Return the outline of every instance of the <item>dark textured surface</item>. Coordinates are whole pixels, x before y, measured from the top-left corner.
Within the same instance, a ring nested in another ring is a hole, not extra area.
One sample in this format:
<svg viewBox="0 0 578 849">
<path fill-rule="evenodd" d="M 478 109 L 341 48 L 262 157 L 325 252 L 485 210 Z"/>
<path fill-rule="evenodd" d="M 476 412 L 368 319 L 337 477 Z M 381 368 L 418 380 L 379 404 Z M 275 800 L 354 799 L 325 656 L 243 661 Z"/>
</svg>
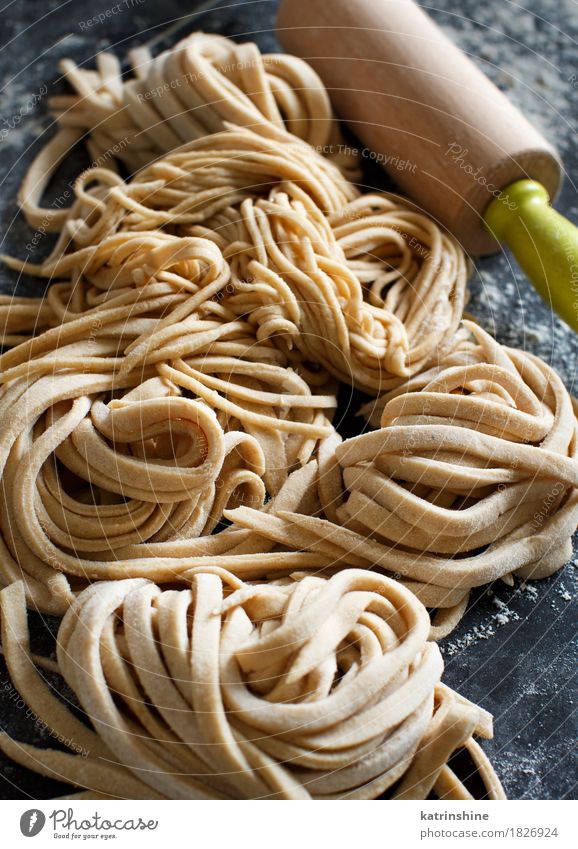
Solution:
<svg viewBox="0 0 578 849">
<path fill-rule="evenodd" d="M 446 682 L 495 714 L 495 739 L 485 744 L 510 798 L 574 798 L 576 772 L 573 674 L 576 666 L 576 565 L 572 563 L 549 580 L 510 588 L 501 583 L 477 595 L 461 626 L 445 642 Z M 1 152 L 0 175 L 1 250 L 23 256 L 32 232 L 18 214 L 14 198 L 21 178 L 35 148 L 50 134 L 50 121 L 46 116 L 46 96 L 63 90 L 56 64 L 65 55 L 90 66 L 97 51 L 110 48 L 123 55 L 128 47 L 151 40 L 181 18 L 180 36 L 195 27 L 256 41 L 267 50 L 277 48 L 272 34 L 275 2 L 221 3 L 218 11 L 182 20 L 183 5 L 175 0 L 120 0 L 120 4 L 110 0 L 17 0 L 2 13 L 0 79 Z M 568 174 L 557 207 L 578 221 L 578 154 L 576 149 L 578 4 L 572 0 L 527 0 L 525 8 L 505 0 L 491 0 L 482 7 L 477 0 L 441 0 L 427 5 L 444 28 L 559 146 Z M 471 286 L 470 310 L 500 341 L 535 352 L 560 371 L 570 391 L 575 391 L 578 339 L 550 313 L 505 253 L 479 261 Z M 0 726 L 20 740 L 55 745 L 20 704 L 2 669 L 0 681 Z M 0 798 L 49 797 L 68 788 L 35 776 L 0 757 Z M 40 617 L 33 616 L 32 623 L 36 644 L 46 652 L 51 643 Z M 0 291 L 14 291 L 17 277 L 0 268 Z M 37 281 L 18 281 L 18 293 L 38 293 L 43 285 Z M 102 23 L 86 28 L 87 19 L 118 6 Z M 38 245 L 38 255 L 49 249 L 47 236 Z M 381 179 L 373 173 L 366 176 L 366 184 Z"/>
</svg>

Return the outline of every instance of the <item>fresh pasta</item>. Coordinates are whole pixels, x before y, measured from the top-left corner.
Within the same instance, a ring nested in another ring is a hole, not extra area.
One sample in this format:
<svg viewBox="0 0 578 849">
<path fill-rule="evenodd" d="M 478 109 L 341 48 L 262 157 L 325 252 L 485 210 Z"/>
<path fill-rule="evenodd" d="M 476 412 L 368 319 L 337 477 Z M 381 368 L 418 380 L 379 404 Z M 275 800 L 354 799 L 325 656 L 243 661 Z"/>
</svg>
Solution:
<svg viewBox="0 0 578 849">
<path fill-rule="evenodd" d="M 373 423 L 378 416 L 382 427 L 345 441 L 333 440 L 323 461 L 325 518 L 271 511 L 262 517 L 245 504 L 229 514 L 234 521 L 281 542 L 298 533 L 301 547 L 336 559 L 354 556 L 356 565 L 382 568 L 397 575 L 427 606 L 437 611 L 431 636 L 439 639 L 453 629 L 465 611 L 470 589 L 500 578 L 513 583 L 513 574 L 525 579 L 548 577 L 572 557 L 572 537 L 578 522 L 578 426 L 573 402 L 555 371 L 531 354 L 499 345 L 475 323 L 463 322 L 470 340 L 459 334 L 454 348 L 442 362 L 367 405 L 365 412 Z"/>
<path fill-rule="evenodd" d="M 254 43 L 237 44 L 224 36 L 195 32 L 155 58 L 145 46 L 128 52 L 132 75 L 123 74 L 119 59 L 112 53 L 98 53 L 94 70 L 78 67 L 72 60 L 64 59 L 59 68 L 75 93 L 51 97 L 50 107 L 60 129 L 36 158 L 20 189 L 19 199 L 29 222 L 48 231 L 59 230 L 66 217 L 66 210 L 40 207 L 42 194 L 56 168 L 80 139 L 84 139 L 93 164 L 116 172 L 115 161 L 121 161 L 131 173 L 186 142 L 218 132 L 228 123 L 256 128 L 272 137 L 282 129 L 324 151 L 353 177 L 357 171 L 357 162 L 341 153 L 341 137 L 325 87 L 313 69 L 301 59 L 287 54 L 262 54 Z"/>
<path fill-rule="evenodd" d="M 215 257 L 208 261 L 210 270 L 225 269 L 174 314 L 172 331 L 166 329 L 169 317 L 160 327 L 173 335 L 180 329 L 175 319 L 220 292 L 219 306 L 235 317 L 249 316 L 259 339 L 270 339 L 291 358 L 315 363 L 342 381 L 374 394 L 419 371 L 448 346 L 461 317 L 467 277 L 466 261 L 460 247 L 424 216 L 385 195 L 360 195 L 336 168 L 302 142 L 288 135 L 273 140 L 246 129 L 230 129 L 192 142 L 142 170 L 130 183 L 100 168 L 86 172 L 76 183 L 76 196 L 52 255 L 40 265 L 8 259 L 10 266 L 44 277 L 69 279 L 64 291 L 82 305 L 86 282 L 110 295 L 134 277 L 132 285 L 141 286 L 160 261 L 186 260 L 189 242 L 169 240 L 201 238 L 214 244 L 201 249 Z M 127 256 L 136 237 L 162 242 L 143 268 Z M 45 303 L 37 300 L 38 320 L 46 320 Z M 131 352 L 125 366 L 139 364 L 135 353 Z M 4 310 L 9 316 L 13 305 L 4 301 Z M 62 306 L 52 321 L 62 322 Z M 427 245 L 422 254 L 410 245 Z"/>
<path fill-rule="evenodd" d="M 572 400 L 555 372 L 533 355 L 501 346 L 471 320 L 462 322 L 469 265 L 459 244 L 407 201 L 389 193 L 360 192 L 323 84 L 305 62 L 286 55 L 261 55 L 255 46 L 197 32 L 156 58 L 143 48 L 131 53 L 133 75 L 125 79 L 114 55 L 100 54 L 95 71 L 62 65 L 73 92 L 50 103 L 61 129 L 36 158 L 22 184 L 18 201 L 30 224 L 57 235 L 52 251 L 42 262 L 2 257 L 10 268 L 51 282 L 43 298 L 0 297 L 0 483 L 0 598 L 2 648 L 14 685 L 31 708 L 71 751 L 38 750 L 0 733 L 0 750 L 22 765 L 73 785 L 75 798 L 472 799 L 504 799 L 500 782 L 474 736 L 492 737 L 492 716 L 441 683 L 442 658 L 435 642 L 453 629 L 466 611 L 470 589 L 496 579 L 544 577 L 566 562 L 578 517 L 577 423 Z M 71 146 L 84 134 L 94 164 L 77 177 L 69 209 L 42 208 L 42 193 Z M 60 616 L 57 665 L 30 653 L 25 605 Z M 366 392 L 369 432 L 343 441 L 333 421 L 342 385 Z M 40 669 L 57 670 L 91 720 L 88 728 L 42 684 Z M 478 790 L 455 773 L 455 755 L 466 756 Z"/>
<path fill-rule="evenodd" d="M 65 616 L 58 633 L 58 666 L 92 722 L 89 730 L 52 695 L 34 670 L 29 651 L 23 586 L 17 582 L 0 593 L 3 647 L 13 682 L 29 705 L 57 736 L 63 735 L 73 751 L 37 750 L 0 733 L 0 749 L 19 763 L 75 786 L 82 798 L 223 799 L 370 799 L 385 795 L 397 799 L 470 799 L 474 798 L 448 762 L 456 751 L 465 751 L 480 780 L 483 798 L 504 799 L 502 787 L 473 735 L 492 736 L 491 716 L 441 683 L 442 661 L 437 645 L 426 642 L 430 621 L 421 603 L 398 583 L 363 570 L 345 570 L 328 580 L 311 576 L 248 585 L 224 570 L 192 571 L 187 588 L 166 591 L 143 579 L 102 582 L 84 591 Z"/>
<path fill-rule="evenodd" d="M 572 557 L 571 538 L 578 522 L 578 427 L 572 401 L 559 376 L 536 356 L 500 345 L 475 323 L 465 322 L 476 342 L 474 354 L 478 362 L 438 369 L 438 374 L 422 375 L 422 387 L 403 386 L 384 397 L 380 430 L 347 442 L 335 449 L 350 495 L 339 514 L 345 525 L 360 530 L 366 521 L 381 540 L 419 556 L 440 560 L 433 581 L 453 587 L 477 586 L 514 573 L 523 578 L 541 578 L 553 573 Z"/>
<path fill-rule="evenodd" d="M 88 171 L 77 180 L 74 201 L 52 253 L 41 265 L 7 259 L 10 266 L 54 281 L 43 299 L 4 301 L 6 340 L 18 343 L 0 357 L 2 375 L 1 408 L 15 410 L 15 425 L 2 435 L 0 470 L 7 494 L 0 520 L 3 550 L 2 581 L 24 577 L 30 600 L 43 609 L 62 613 L 85 581 L 132 575 L 165 581 L 186 569 L 191 557 L 228 557 L 227 566 L 242 575 L 266 575 L 286 568 L 286 559 L 307 569 L 327 562 L 243 528 L 225 528 L 226 512 L 240 505 L 259 511 L 298 509 L 289 477 L 300 469 L 315 469 L 332 436 L 338 379 L 376 392 L 417 371 L 448 343 L 460 317 L 467 270 L 461 250 L 428 220 L 384 195 L 361 195 L 332 164 L 280 128 L 272 139 L 245 128 L 230 128 L 187 144 L 143 169 L 130 183 L 102 167 Z M 408 245 L 417 240 L 428 245 L 427 259 L 408 260 Z M 312 484 L 308 512 L 317 512 L 323 488 Z M 385 263 L 391 267 L 392 290 L 380 277 Z M 217 463 L 207 453 L 213 444 L 220 446 Z M 274 549 L 284 556 L 271 563 Z"/>
</svg>

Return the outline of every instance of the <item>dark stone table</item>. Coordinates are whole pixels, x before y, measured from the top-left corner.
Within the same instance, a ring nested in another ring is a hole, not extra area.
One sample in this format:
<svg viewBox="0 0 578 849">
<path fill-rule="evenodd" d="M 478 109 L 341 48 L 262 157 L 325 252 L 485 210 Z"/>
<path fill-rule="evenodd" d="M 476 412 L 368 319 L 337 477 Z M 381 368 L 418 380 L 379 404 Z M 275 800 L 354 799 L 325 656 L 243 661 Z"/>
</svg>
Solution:
<svg viewBox="0 0 578 849">
<path fill-rule="evenodd" d="M 492 712 L 495 718 L 495 739 L 483 745 L 492 758 L 510 798 L 573 798 L 576 774 L 573 676 L 576 664 L 576 565 L 575 561 L 548 580 L 510 588 L 501 582 L 475 594 L 471 608 L 457 631 L 444 641 L 445 681 Z M 195 27 L 257 42 L 266 50 L 278 49 L 273 32 L 275 1 L 221 2 L 219 10 L 183 18 L 183 8 L 196 5 L 169 0 L 17 0 L 2 14 L 0 70 L 1 99 L 0 168 L 1 251 L 21 255 L 32 233 L 18 213 L 14 198 L 25 168 L 51 126 L 46 113 L 46 94 L 64 91 L 56 62 L 65 56 L 90 65 L 96 52 L 109 48 L 123 56 L 128 48 L 152 39 L 164 47 Z M 576 221 L 578 217 L 576 123 L 578 96 L 577 72 L 578 6 L 573 0 L 526 0 L 524 7 L 506 0 L 439 0 L 430 10 L 438 22 L 546 133 L 558 146 L 568 171 L 558 207 Z M 470 310 L 500 341 L 535 352 L 560 371 L 569 389 L 575 392 L 578 340 L 562 322 L 553 317 L 505 252 L 479 261 L 471 285 Z M 48 798 L 69 788 L 41 779 L 0 757 L 0 798 Z M 0 726 L 19 739 L 49 745 L 47 733 L 39 732 L 15 698 L 2 667 L 0 671 Z M 32 615 L 34 644 L 47 651 L 58 622 Z M 0 291 L 14 292 L 18 277 L 0 267 Z M 17 291 L 31 294 L 41 292 L 41 282 L 21 279 Z M 365 181 L 385 186 L 383 175 L 372 172 Z M 85 23 L 102 11 L 105 21 L 89 26 Z M 38 245 L 39 254 L 48 250 L 48 238 Z M 70 174 L 79 172 L 79 159 Z"/>
</svg>

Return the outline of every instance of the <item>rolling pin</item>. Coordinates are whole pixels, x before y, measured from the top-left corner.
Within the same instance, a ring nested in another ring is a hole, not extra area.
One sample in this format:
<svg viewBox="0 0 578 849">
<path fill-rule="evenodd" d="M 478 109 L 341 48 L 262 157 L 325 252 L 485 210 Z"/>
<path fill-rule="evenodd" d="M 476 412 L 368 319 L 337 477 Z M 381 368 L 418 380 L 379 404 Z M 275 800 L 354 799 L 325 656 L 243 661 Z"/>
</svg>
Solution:
<svg viewBox="0 0 578 849">
<path fill-rule="evenodd" d="M 281 0 L 277 21 L 277 34 L 284 48 L 308 61 L 324 81 L 337 113 L 416 205 L 453 233 L 468 253 L 475 255 L 490 253 L 506 244 L 544 299 L 574 330 L 578 332 L 578 228 L 553 209 L 550 202 L 558 193 L 562 178 L 562 165 L 556 150 L 521 113 L 412 0 Z"/>
</svg>

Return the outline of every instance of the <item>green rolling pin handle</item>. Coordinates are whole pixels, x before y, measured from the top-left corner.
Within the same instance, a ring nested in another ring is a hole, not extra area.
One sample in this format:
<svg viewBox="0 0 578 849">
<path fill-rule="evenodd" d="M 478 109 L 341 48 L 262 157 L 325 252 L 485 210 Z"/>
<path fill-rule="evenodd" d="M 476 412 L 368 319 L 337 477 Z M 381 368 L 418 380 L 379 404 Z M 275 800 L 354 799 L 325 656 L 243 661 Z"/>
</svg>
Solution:
<svg viewBox="0 0 578 849">
<path fill-rule="evenodd" d="M 491 202 L 484 215 L 485 224 L 492 235 L 500 242 L 508 246 L 519 264 L 544 300 L 574 331 L 578 333 L 578 228 L 551 207 L 547 190 L 537 182 L 524 179 L 512 183 L 502 191 L 500 196 Z"/>
</svg>

